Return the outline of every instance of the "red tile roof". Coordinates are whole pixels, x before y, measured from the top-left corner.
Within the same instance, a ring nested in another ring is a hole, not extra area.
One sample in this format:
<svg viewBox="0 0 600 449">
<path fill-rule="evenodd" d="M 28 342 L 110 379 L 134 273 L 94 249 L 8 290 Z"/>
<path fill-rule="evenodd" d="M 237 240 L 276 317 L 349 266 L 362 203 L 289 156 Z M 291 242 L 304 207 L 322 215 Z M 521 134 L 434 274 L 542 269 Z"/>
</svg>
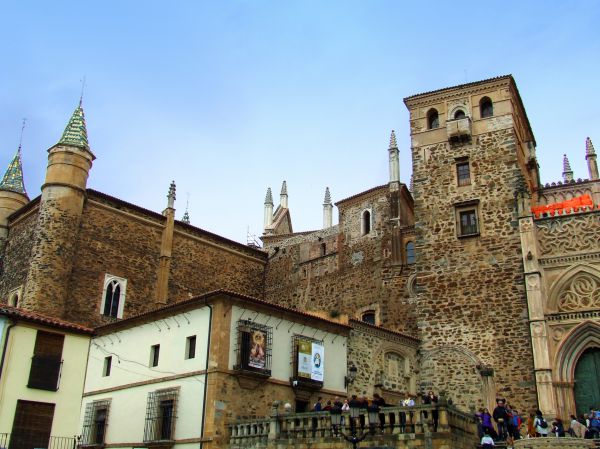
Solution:
<svg viewBox="0 0 600 449">
<path fill-rule="evenodd" d="M 474 86 L 486 83 L 493 81 L 497 81 L 505 79 L 509 79 L 514 81 L 512 75 L 508 74 L 510 75 L 505 75 L 493 77 L 486 79 L 457 85 L 424 92 L 408 96 L 404 98 L 405 101 L 419 96 L 427 95 L 441 92 L 447 90 L 456 89 L 460 89 Z"/>
<path fill-rule="evenodd" d="M 12 319 L 25 321 L 48 326 L 70 331 L 77 333 L 93 334 L 93 329 L 74 323 L 22 309 L 6 305 L 0 305 L 0 315 L 4 315 Z"/>
<path fill-rule="evenodd" d="M 291 308 L 260 299 L 224 289 L 218 289 L 189 299 L 177 302 L 153 309 L 148 311 L 122 320 L 96 327 L 95 331 L 104 333 L 114 328 L 116 329 L 128 324 L 143 320 L 162 313 L 171 311 L 176 314 L 180 309 L 199 303 L 205 303 L 210 299 L 219 295 L 224 295 L 243 300 L 243 302 L 251 303 L 256 305 L 269 307 L 277 311 L 281 311 L 289 313 L 305 318 L 309 318 L 318 322 L 334 325 L 349 330 L 351 326 L 332 320 L 327 319 L 307 312 Z"/>
</svg>

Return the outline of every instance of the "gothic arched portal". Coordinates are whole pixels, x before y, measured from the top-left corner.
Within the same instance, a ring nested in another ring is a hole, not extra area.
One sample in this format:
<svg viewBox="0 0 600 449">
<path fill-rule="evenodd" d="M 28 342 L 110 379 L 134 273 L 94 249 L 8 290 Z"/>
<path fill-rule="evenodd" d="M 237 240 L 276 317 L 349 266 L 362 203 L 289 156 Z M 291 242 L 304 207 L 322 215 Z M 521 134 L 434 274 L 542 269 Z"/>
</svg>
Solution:
<svg viewBox="0 0 600 449">
<path fill-rule="evenodd" d="M 600 403 L 600 348 L 589 348 L 582 353 L 576 365 L 574 378 L 575 382 L 574 389 L 574 395 L 577 413 L 578 415 L 583 414 L 588 412 L 590 407 L 596 408 Z"/>
</svg>

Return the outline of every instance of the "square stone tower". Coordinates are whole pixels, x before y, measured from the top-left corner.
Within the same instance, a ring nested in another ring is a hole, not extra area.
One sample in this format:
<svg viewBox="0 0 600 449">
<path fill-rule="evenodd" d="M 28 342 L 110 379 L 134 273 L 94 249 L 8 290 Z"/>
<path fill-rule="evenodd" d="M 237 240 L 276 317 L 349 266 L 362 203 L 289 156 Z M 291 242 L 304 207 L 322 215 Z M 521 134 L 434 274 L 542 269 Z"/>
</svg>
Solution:
<svg viewBox="0 0 600 449">
<path fill-rule="evenodd" d="M 493 407 L 496 397 L 504 397 L 521 411 L 536 406 L 533 358 L 531 349 L 517 214 L 517 199 L 531 196 L 539 184 L 535 154 L 535 141 L 514 80 L 510 75 L 407 97 L 404 101 L 410 113 L 415 207 L 418 329 L 422 340 L 420 385 L 423 390 L 445 391 L 447 396 L 463 407 Z"/>
</svg>

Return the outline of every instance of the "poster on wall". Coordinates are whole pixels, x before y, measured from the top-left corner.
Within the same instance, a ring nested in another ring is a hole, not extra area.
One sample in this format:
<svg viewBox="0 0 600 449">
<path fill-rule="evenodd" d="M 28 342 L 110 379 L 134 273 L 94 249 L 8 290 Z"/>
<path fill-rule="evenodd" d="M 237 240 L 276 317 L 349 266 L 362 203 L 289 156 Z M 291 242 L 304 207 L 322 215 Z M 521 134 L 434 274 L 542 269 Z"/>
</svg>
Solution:
<svg viewBox="0 0 600 449">
<path fill-rule="evenodd" d="M 249 355 L 248 366 L 253 368 L 262 369 L 266 369 L 266 336 L 264 331 L 253 329 L 251 335 L 251 349 Z"/>
<path fill-rule="evenodd" d="M 297 373 L 298 377 L 311 378 L 312 368 L 312 342 L 308 340 L 298 339 L 298 371 Z"/>
<path fill-rule="evenodd" d="M 323 382 L 324 376 L 324 348 L 323 343 L 301 338 L 297 340 L 298 347 L 297 374 L 298 377 L 309 379 L 314 381 Z"/>
<path fill-rule="evenodd" d="M 323 382 L 324 378 L 324 349 L 323 345 L 317 342 L 312 342 L 312 362 L 311 379 L 315 381 Z"/>
</svg>

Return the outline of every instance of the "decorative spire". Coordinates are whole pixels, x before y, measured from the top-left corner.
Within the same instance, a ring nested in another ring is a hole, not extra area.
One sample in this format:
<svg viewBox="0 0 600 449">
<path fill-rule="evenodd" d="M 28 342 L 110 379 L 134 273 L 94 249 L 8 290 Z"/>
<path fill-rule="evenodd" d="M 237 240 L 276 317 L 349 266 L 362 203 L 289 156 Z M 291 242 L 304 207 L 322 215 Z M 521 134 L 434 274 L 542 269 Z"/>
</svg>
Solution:
<svg viewBox="0 0 600 449">
<path fill-rule="evenodd" d="M 586 139 L 586 159 L 587 157 L 587 156 L 591 156 L 596 154 L 595 151 L 593 144 L 589 136 Z"/>
<path fill-rule="evenodd" d="M 170 185 L 167 197 L 168 201 L 168 207 L 170 208 L 174 208 L 174 204 L 176 197 L 176 185 L 174 180 L 173 180 Z"/>
<path fill-rule="evenodd" d="M 184 214 L 181 221 L 187 224 L 190 224 L 190 219 L 188 211 L 189 209 L 189 193 L 187 193 L 186 206 Z"/>
<path fill-rule="evenodd" d="M 273 221 L 273 201 L 271 189 L 269 186 L 265 197 L 264 208 L 264 230 L 266 234 L 267 228 L 270 227 Z"/>
<path fill-rule="evenodd" d="M 273 201 L 271 189 L 272 188 L 268 187 L 267 192 L 265 198 L 264 204 L 267 205 L 273 205 Z"/>
<path fill-rule="evenodd" d="M 563 178 L 564 182 L 571 182 L 573 179 L 573 172 L 570 165 L 568 158 L 567 158 L 566 154 L 564 154 L 563 161 Z"/>
<path fill-rule="evenodd" d="M 396 139 L 395 132 L 393 129 L 391 132 L 390 140 L 389 149 L 396 149 L 398 148 Z"/>
<path fill-rule="evenodd" d="M 412 194 L 414 187 L 414 177 L 412 173 L 411 175 L 409 185 L 409 190 Z"/>
<path fill-rule="evenodd" d="M 586 143 L 586 160 L 588 167 L 589 177 L 591 180 L 595 180 L 599 179 L 599 173 L 596 153 L 593 145 L 591 139 L 587 136 Z"/>
<path fill-rule="evenodd" d="M 287 184 L 285 180 L 284 180 L 282 184 L 281 192 L 280 197 L 280 207 L 286 209 L 288 208 L 288 199 Z"/>
<path fill-rule="evenodd" d="M 332 214 L 333 206 L 331 200 L 330 192 L 328 187 L 326 187 L 323 206 L 323 230 L 332 226 Z"/>
<path fill-rule="evenodd" d="M 190 224 L 190 219 L 189 214 L 187 208 L 186 209 L 183 216 L 181 221 L 184 223 L 189 224 Z"/>
<path fill-rule="evenodd" d="M 78 147 L 90 151 L 84 114 L 80 100 L 78 107 L 76 108 L 67 125 L 60 140 L 56 145 L 62 145 Z"/>
<path fill-rule="evenodd" d="M 9 191 L 22 194 L 27 196 L 24 184 L 21 155 L 21 146 L 20 144 L 14 157 L 10 163 L 6 172 L 0 184 L 0 190 Z"/>
<path fill-rule="evenodd" d="M 329 187 L 326 187 L 324 199 L 324 204 L 322 205 L 330 205 L 331 203 L 331 199 Z"/>
</svg>

